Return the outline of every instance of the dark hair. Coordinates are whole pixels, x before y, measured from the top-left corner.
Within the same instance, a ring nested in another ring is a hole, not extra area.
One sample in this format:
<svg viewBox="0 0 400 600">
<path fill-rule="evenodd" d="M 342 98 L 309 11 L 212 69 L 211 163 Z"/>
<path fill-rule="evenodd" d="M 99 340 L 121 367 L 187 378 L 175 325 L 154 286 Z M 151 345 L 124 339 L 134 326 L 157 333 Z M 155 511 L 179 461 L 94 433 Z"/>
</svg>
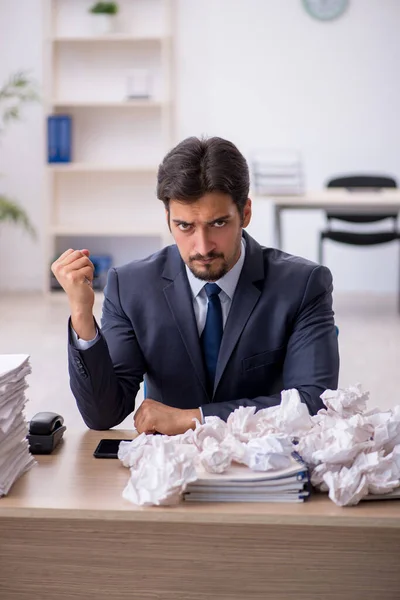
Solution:
<svg viewBox="0 0 400 600">
<path fill-rule="evenodd" d="M 207 193 L 216 191 L 230 195 L 237 207 L 242 218 L 249 191 L 249 170 L 246 160 L 233 143 L 218 137 L 200 139 L 196 137 L 189 137 L 182 141 L 167 154 L 158 169 L 157 188 L 157 197 L 162 201 L 168 211 L 170 199 L 181 201 L 185 203 L 193 203 Z"/>
</svg>

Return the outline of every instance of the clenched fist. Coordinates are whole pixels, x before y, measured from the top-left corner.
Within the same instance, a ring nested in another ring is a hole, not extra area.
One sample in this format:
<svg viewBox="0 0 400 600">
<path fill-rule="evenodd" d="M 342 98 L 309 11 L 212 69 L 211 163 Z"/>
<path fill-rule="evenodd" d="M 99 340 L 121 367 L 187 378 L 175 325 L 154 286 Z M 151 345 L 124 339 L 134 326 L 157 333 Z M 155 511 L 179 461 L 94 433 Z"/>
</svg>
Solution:
<svg viewBox="0 0 400 600">
<path fill-rule="evenodd" d="M 95 298 L 92 286 L 94 271 L 94 266 L 89 257 L 90 253 L 87 249 L 79 250 L 70 249 L 65 252 L 52 264 L 51 269 L 57 280 L 65 291 L 68 297 L 71 310 L 72 325 L 79 337 L 89 340 L 95 337 L 96 331 L 93 316 L 93 307 Z"/>
<path fill-rule="evenodd" d="M 201 420 L 201 413 L 199 409 L 180 409 L 168 406 L 151 399 L 145 399 L 136 412 L 134 418 L 134 423 L 135 427 L 139 433 L 143 432 L 150 434 L 156 432 L 167 435 L 175 435 L 183 433 L 190 429 L 195 429 L 195 423 L 193 419 Z"/>
</svg>

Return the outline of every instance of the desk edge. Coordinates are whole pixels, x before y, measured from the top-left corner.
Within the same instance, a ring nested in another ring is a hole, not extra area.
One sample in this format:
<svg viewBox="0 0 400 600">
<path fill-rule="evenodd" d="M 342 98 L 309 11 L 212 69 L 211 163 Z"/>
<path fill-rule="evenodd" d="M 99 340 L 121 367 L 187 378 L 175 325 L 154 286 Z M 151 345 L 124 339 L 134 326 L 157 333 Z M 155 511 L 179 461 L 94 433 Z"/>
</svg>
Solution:
<svg viewBox="0 0 400 600">
<path fill-rule="evenodd" d="M 125 521 L 192 524 L 212 524 L 216 523 L 228 525 L 276 525 L 332 527 L 379 528 L 391 528 L 400 529 L 400 517 L 354 517 L 347 512 L 355 509 L 343 508 L 343 516 L 333 515 L 321 515 L 299 514 L 291 515 L 226 513 L 205 511 L 198 510 L 195 512 L 191 510 L 187 512 L 169 507 L 136 509 L 123 511 L 77 509 L 21 508 L 1 508 L 0 500 L 0 520 L 19 518 L 40 519 Z"/>
</svg>

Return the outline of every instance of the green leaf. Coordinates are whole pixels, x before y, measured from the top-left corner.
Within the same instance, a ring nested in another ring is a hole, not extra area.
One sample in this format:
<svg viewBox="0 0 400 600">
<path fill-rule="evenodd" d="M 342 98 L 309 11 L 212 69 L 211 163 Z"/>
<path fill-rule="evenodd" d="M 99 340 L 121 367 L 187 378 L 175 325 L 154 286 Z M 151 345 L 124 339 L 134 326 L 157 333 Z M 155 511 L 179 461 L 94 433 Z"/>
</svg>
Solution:
<svg viewBox="0 0 400 600">
<path fill-rule="evenodd" d="M 33 102 L 39 100 L 38 87 L 37 83 L 29 77 L 27 73 L 23 72 L 18 72 L 13 75 L 11 75 L 9 79 L 0 89 L 0 100 L 9 100 L 11 99 L 21 103 L 24 102 Z"/>
<path fill-rule="evenodd" d="M 3 118 L 4 122 L 8 122 L 12 120 L 18 120 L 20 115 L 19 113 L 19 109 L 17 106 L 13 106 L 8 109 L 4 112 Z"/>
<path fill-rule="evenodd" d="M 16 202 L 10 199 L 3 195 L 0 195 L 0 222 L 10 222 L 21 226 L 36 240 L 36 232 L 30 221 L 28 216 L 24 209 L 19 206 Z"/>
<path fill-rule="evenodd" d="M 93 14 L 105 14 L 114 15 L 118 13 L 119 8 L 117 3 L 115 2 L 97 2 L 88 10 Z"/>
<path fill-rule="evenodd" d="M 38 85 L 30 76 L 26 71 L 20 71 L 10 76 L 8 80 L 0 89 L 0 133 L 3 131 L 6 125 L 21 118 L 21 110 L 22 106 L 28 103 L 39 101 Z"/>
</svg>

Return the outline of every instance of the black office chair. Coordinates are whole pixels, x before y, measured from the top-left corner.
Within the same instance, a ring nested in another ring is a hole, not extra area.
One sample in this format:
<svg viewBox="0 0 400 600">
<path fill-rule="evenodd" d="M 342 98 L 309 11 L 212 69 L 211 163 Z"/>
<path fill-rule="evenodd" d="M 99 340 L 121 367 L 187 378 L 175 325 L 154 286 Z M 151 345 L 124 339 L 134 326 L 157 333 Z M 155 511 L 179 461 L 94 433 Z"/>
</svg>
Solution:
<svg viewBox="0 0 400 600">
<path fill-rule="evenodd" d="M 320 233 L 318 258 L 321 265 L 324 261 L 324 249 L 323 245 L 325 240 L 329 240 L 340 243 L 358 246 L 369 246 L 387 243 L 400 239 L 400 235 L 398 227 L 398 213 L 366 214 L 352 214 L 326 211 L 326 215 L 329 227 Z M 351 191 L 356 190 L 361 191 L 360 188 L 371 190 L 378 190 L 384 188 L 397 188 L 396 182 L 393 178 L 378 176 L 358 175 L 356 176 L 349 176 L 332 179 L 327 184 L 327 188 L 345 188 Z M 331 229 L 331 223 L 334 219 L 351 223 L 363 224 L 368 223 L 373 223 L 389 219 L 393 221 L 393 229 L 388 231 L 365 232 L 343 231 Z M 399 289 L 399 298 L 398 309 L 400 314 L 400 286 Z"/>
</svg>

